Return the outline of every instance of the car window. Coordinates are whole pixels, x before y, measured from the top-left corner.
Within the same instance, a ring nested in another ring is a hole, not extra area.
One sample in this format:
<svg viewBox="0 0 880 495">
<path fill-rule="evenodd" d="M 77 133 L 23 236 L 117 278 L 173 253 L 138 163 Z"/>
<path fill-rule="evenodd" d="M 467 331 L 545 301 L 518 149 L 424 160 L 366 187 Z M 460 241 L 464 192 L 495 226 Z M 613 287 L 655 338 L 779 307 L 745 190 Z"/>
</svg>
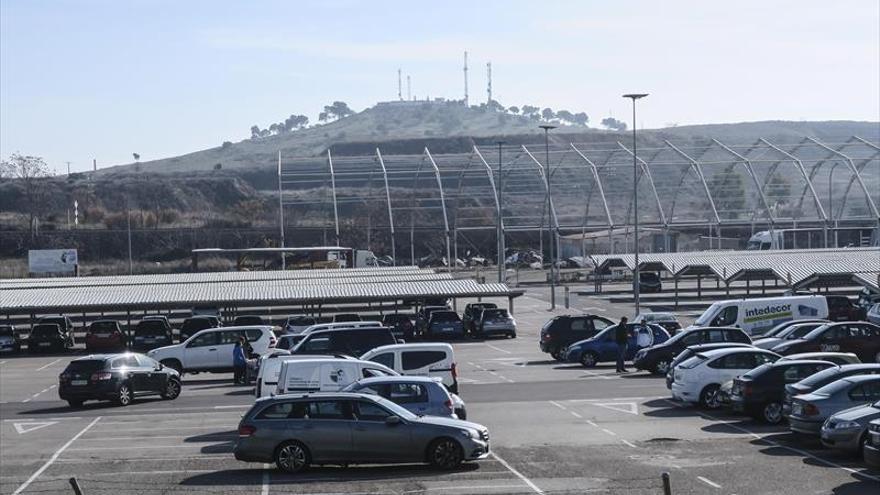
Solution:
<svg viewBox="0 0 880 495">
<path fill-rule="evenodd" d="M 826 341 L 838 340 L 841 339 L 844 333 L 848 333 L 848 329 L 843 325 L 839 325 L 834 327 L 830 327 L 825 331 L 821 334 L 821 340 Z"/>
<path fill-rule="evenodd" d="M 363 368 L 362 374 L 364 378 L 381 377 L 386 376 L 390 376 L 385 371 L 374 368 Z"/>
<path fill-rule="evenodd" d="M 160 365 L 157 361 L 147 356 L 141 355 L 135 356 L 141 367 L 157 368 Z"/>
<path fill-rule="evenodd" d="M 359 421 L 371 421 L 384 422 L 386 418 L 392 415 L 390 412 L 377 404 L 365 401 L 356 401 L 357 410 L 356 414 Z"/>
<path fill-rule="evenodd" d="M 866 402 L 867 400 L 865 392 L 863 385 L 858 385 L 849 390 L 848 397 L 853 401 L 858 402 Z"/>
<path fill-rule="evenodd" d="M 308 405 L 304 402 L 282 402 L 280 403 L 272 404 L 264 409 L 257 415 L 256 419 L 301 419 L 306 417 L 306 413 L 308 409 Z"/>
<path fill-rule="evenodd" d="M 385 397 L 394 402 L 399 404 L 416 403 L 423 403 L 428 401 L 428 394 L 427 389 L 423 384 L 409 383 L 396 383 L 390 384 L 388 392 Z"/>
<path fill-rule="evenodd" d="M 692 332 L 688 334 L 685 334 L 682 338 L 682 343 L 686 346 L 694 345 L 700 342 L 700 336 L 701 332 Z"/>
<path fill-rule="evenodd" d="M 405 351 L 401 353 L 402 361 L 402 369 L 405 371 L 423 368 L 443 360 L 446 358 L 446 353 L 441 351 Z"/>
<path fill-rule="evenodd" d="M 127 356 L 116 358 L 111 361 L 111 368 L 117 369 L 125 367 L 126 368 L 136 368 L 140 366 L 140 365 L 134 355 L 130 356 Z"/>
<path fill-rule="evenodd" d="M 239 339 L 243 332 L 234 330 L 226 330 L 228 331 L 217 332 L 213 332 L 219 335 L 219 345 L 228 344 L 233 344 L 239 341 Z"/>
<path fill-rule="evenodd" d="M 119 369 L 125 367 L 125 360 L 122 358 L 118 358 L 111 361 L 111 368 L 115 369 Z"/>
<path fill-rule="evenodd" d="M 319 352 L 326 351 L 330 350 L 330 336 L 317 336 L 306 341 L 302 346 L 302 350 L 309 352 Z"/>
<path fill-rule="evenodd" d="M 263 331 L 259 329 L 249 329 L 245 331 L 246 338 L 250 342 L 254 342 L 259 340 L 263 335 Z"/>
<path fill-rule="evenodd" d="M 751 355 L 755 363 L 755 366 L 759 366 L 759 365 L 776 361 L 777 357 L 771 354 L 759 353 L 755 353 Z"/>
<path fill-rule="evenodd" d="M 588 323 L 586 318 L 572 318 L 570 322 L 570 331 L 584 331 L 588 330 Z"/>
<path fill-rule="evenodd" d="M 597 318 L 593 318 L 591 321 L 594 328 L 597 332 L 607 328 L 613 324 L 611 323 Z"/>
<path fill-rule="evenodd" d="M 192 339 L 186 347 L 191 348 L 205 347 L 210 346 L 217 345 L 219 332 L 214 331 L 206 332 L 199 335 Z"/>
<path fill-rule="evenodd" d="M 715 343 L 724 342 L 724 335 L 722 330 L 708 330 L 707 335 L 706 342 L 711 343 Z"/>
<path fill-rule="evenodd" d="M 394 367 L 394 353 L 390 352 L 387 352 L 376 355 L 369 360 L 378 363 L 393 369 Z"/>
<path fill-rule="evenodd" d="M 862 384 L 863 391 L 865 395 L 866 400 L 872 402 L 880 399 L 880 381 L 875 381 L 871 382 Z"/>
<path fill-rule="evenodd" d="M 738 310 L 738 306 L 729 306 L 724 308 L 714 322 L 714 326 L 726 326 L 733 325 L 737 320 Z"/>
<path fill-rule="evenodd" d="M 309 402 L 308 415 L 309 419 L 326 420 L 332 420 L 351 419 L 350 408 L 345 401 L 335 400 L 329 401 L 317 401 Z"/>
<path fill-rule="evenodd" d="M 751 369 L 757 367 L 756 361 L 752 354 L 746 353 L 734 353 L 725 356 L 713 362 L 711 367 L 723 369 Z"/>
</svg>

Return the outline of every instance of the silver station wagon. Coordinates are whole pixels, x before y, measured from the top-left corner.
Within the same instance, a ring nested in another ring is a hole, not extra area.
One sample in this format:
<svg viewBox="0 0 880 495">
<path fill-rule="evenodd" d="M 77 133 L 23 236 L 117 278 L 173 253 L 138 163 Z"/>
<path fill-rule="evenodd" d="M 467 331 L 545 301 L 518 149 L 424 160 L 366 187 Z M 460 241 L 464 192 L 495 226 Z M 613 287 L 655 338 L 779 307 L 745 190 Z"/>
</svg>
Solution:
<svg viewBox="0 0 880 495">
<path fill-rule="evenodd" d="M 235 459 L 248 462 L 275 463 L 280 471 L 298 473 L 313 464 L 376 464 L 425 462 L 441 469 L 454 469 L 464 461 L 483 459 L 489 455 L 489 432 L 484 426 L 456 419 L 426 416 L 420 417 L 381 397 L 356 393 L 317 393 L 305 395 L 281 395 L 259 399 L 241 420 L 238 430 L 239 437 L 234 450 Z"/>
</svg>

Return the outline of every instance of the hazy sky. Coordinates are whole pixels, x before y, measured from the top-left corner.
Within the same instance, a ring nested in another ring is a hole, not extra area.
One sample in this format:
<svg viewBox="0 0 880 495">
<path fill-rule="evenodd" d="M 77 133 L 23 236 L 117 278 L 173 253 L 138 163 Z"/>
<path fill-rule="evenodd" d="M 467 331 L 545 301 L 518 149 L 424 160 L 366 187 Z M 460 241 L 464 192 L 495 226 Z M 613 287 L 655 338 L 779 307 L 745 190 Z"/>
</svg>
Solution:
<svg viewBox="0 0 880 495">
<path fill-rule="evenodd" d="M 594 126 L 608 114 L 629 121 L 629 106 L 619 95 L 633 91 L 652 93 L 640 103 L 639 126 L 767 120 L 880 120 L 880 4 L 877 0 L 633 1 L 338 1 L 55 1 L 1 0 L 0 5 L 0 156 L 16 151 L 42 156 L 61 173 L 69 159 L 74 170 L 89 169 L 93 156 L 101 166 L 130 162 L 132 151 L 149 161 L 248 138 L 250 125 L 266 126 L 296 112 L 315 120 L 323 105 L 341 99 L 357 110 L 397 97 L 397 68 L 411 75 L 414 96 L 462 98 L 462 51 L 470 51 L 470 101 L 486 101 L 486 61 L 493 63 L 494 97 L 506 106 L 527 104 L 587 112 Z"/>
</svg>

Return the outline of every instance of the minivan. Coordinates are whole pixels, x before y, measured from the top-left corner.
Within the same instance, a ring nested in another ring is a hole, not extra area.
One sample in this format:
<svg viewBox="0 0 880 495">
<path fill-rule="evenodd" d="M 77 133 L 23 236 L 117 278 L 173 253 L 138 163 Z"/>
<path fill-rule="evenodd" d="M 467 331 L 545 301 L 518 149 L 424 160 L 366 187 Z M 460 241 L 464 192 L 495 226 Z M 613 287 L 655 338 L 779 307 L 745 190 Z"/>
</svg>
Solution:
<svg viewBox="0 0 880 495">
<path fill-rule="evenodd" d="M 430 376 L 442 378 L 443 384 L 453 393 L 458 393 L 457 370 L 452 344 L 444 343 L 417 343 L 413 344 L 401 344 L 387 345 L 375 348 L 362 355 L 360 359 L 380 363 L 406 376 Z"/>
<path fill-rule="evenodd" d="M 318 330 L 309 333 L 291 350 L 291 354 L 342 354 L 352 356 L 359 356 L 376 347 L 397 343 L 390 328 L 384 327 L 363 327 L 361 328 L 353 328 Z"/>
<path fill-rule="evenodd" d="M 281 365 L 275 390 L 275 395 L 295 393 L 330 392 L 338 391 L 352 383 L 363 378 L 387 376 L 399 376 L 397 372 L 379 363 L 354 359 L 328 358 L 317 358 L 315 359 L 287 359 L 280 361 Z M 266 393 L 265 389 L 260 393 Z"/>
</svg>

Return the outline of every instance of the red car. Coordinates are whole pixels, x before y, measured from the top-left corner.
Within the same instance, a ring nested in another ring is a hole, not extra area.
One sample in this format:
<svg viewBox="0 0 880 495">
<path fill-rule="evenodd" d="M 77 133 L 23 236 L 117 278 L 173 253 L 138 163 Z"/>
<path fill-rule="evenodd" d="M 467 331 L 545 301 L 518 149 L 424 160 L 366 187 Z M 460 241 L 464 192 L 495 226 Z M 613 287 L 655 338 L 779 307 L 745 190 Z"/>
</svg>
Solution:
<svg viewBox="0 0 880 495">
<path fill-rule="evenodd" d="M 91 323 L 85 338 L 86 351 L 103 350 L 124 350 L 126 347 L 126 339 L 120 328 L 119 323 L 113 320 L 101 320 Z"/>
</svg>

